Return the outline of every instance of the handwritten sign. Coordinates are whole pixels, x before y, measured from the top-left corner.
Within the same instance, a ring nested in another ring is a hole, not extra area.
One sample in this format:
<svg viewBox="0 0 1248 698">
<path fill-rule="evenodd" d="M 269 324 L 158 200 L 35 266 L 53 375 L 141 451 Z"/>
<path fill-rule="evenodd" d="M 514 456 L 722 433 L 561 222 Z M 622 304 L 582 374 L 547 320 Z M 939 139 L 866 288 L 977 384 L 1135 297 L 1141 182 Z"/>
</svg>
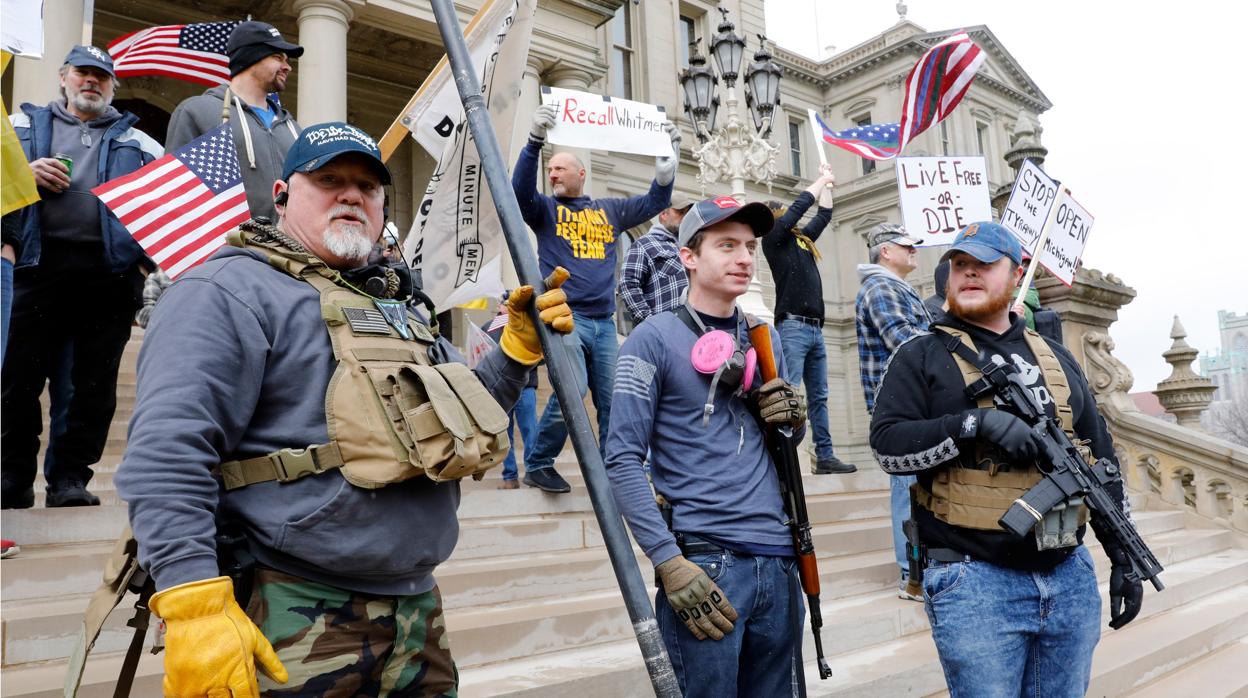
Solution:
<svg viewBox="0 0 1248 698">
<path fill-rule="evenodd" d="M 542 104 L 554 104 L 557 109 L 556 124 L 546 133 L 549 143 L 572 147 L 632 153 L 653 156 L 669 156 L 673 155 L 670 138 L 662 127 L 668 121 L 663 107 L 639 102 L 560 88 L 542 87 Z"/>
<path fill-rule="evenodd" d="M 1059 182 L 1051 178 L 1029 159 L 1024 161 L 1001 219 L 1001 223 L 1015 235 L 1027 251 L 1033 252 L 1047 217 L 1058 196 Z"/>
<path fill-rule="evenodd" d="M 1094 220 L 1093 216 L 1064 191 L 1056 201 L 1057 212 L 1043 250 L 1039 256 L 1039 262 L 1067 286 L 1072 286 L 1075 273 L 1079 266 Z"/>
<path fill-rule="evenodd" d="M 972 222 L 992 220 L 991 207 L 984 158 L 979 156 L 946 156 L 942 157 L 900 157 L 896 159 L 896 173 L 903 222 L 908 233 L 922 240 L 923 246 L 951 245 L 958 231 Z"/>
</svg>

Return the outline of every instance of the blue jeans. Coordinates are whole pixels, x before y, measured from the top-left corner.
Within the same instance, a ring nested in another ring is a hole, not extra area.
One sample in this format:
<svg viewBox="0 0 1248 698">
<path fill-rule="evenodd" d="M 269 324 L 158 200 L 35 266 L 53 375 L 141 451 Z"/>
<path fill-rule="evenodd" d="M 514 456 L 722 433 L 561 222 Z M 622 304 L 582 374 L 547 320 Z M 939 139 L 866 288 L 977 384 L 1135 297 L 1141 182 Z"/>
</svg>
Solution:
<svg viewBox="0 0 1248 698">
<path fill-rule="evenodd" d="M 1100 637 L 1101 602 L 1091 554 L 1081 545 L 1069 557 L 1048 573 L 1016 571 L 976 560 L 953 563 L 931 562 L 925 571 L 923 586 L 932 633 L 952 698 L 1019 696 L 1054 698 L 1085 696 L 1089 683 L 1093 651 Z"/>
<path fill-rule="evenodd" d="M 597 413 L 600 453 L 604 450 L 610 415 L 610 409 L 618 351 L 618 341 L 613 317 L 592 318 L 574 313 L 575 335 L 571 342 L 573 364 L 577 365 L 582 396 L 587 386 Z M 548 402 L 538 425 L 534 446 L 529 450 L 527 442 L 524 462 L 526 472 L 552 468 L 555 460 L 567 440 L 568 432 L 558 401 L 553 396 Z"/>
<path fill-rule="evenodd" d="M 502 475 L 503 479 L 513 481 L 517 479 L 516 444 L 514 437 L 514 427 L 519 424 L 520 435 L 526 449 L 531 448 L 535 437 L 536 423 L 536 389 L 531 387 L 524 387 L 516 403 L 509 414 L 509 421 L 507 434 L 512 446 L 504 462 Z"/>
<path fill-rule="evenodd" d="M 812 431 L 816 459 L 829 459 L 833 457 L 833 444 L 830 436 L 827 403 L 828 398 L 826 349 L 821 329 L 792 319 L 787 319 L 780 323 L 779 331 L 785 364 L 784 380 L 794 385 L 801 385 L 804 381 L 808 410 L 808 423 Z"/>
<path fill-rule="evenodd" d="M 890 480 L 890 504 L 893 538 L 897 562 L 900 568 L 902 581 L 907 580 L 909 571 L 905 537 L 903 523 L 910 518 L 911 506 L 909 487 L 916 482 L 916 476 L 907 476 L 891 475 Z"/>
<path fill-rule="evenodd" d="M 804 696 L 804 681 L 801 655 L 805 610 L 795 559 L 728 553 L 692 555 L 688 559 L 703 569 L 719 587 L 739 614 L 734 629 L 721 640 L 697 640 L 675 613 L 661 588 L 657 593 L 655 603 L 657 621 L 684 698 L 720 698 L 728 696 Z"/>
<path fill-rule="evenodd" d="M 0 363 L 2 363 L 7 344 L 9 324 L 11 314 L 13 291 L 13 276 L 14 264 L 7 259 L 0 258 Z"/>
</svg>

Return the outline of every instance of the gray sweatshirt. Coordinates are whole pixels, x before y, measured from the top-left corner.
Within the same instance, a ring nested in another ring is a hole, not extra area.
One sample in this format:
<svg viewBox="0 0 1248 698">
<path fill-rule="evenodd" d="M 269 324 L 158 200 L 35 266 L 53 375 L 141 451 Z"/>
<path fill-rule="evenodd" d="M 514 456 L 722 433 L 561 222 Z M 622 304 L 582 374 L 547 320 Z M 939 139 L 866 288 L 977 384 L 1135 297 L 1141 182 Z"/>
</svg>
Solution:
<svg viewBox="0 0 1248 698">
<path fill-rule="evenodd" d="M 232 95 L 230 113 L 231 124 L 251 217 L 264 216 L 276 223 L 277 217 L 273 202 L 273 183 L 281 177 L 286 153 L 294 143 L 301 128 L 292 115 L 283 107 L 270 101 L 269 106 L 277 113 L 272 126 L 267 128 L 244 102 Z M 207 90 L 204 94 L 188 98 L 179 104 L 170 118 L 165 146 L 167 152 L 172 152 L 222 124 L 223 102 L 227 86 L 222 85 Z"/>
<path fill-rule="evenodd" d="M 70 188 L 60 193 L 41 192 L 44 198 L 40 222 L 44 239 L 66 242 L 87 242 L 102 243 L 98 199 L 90 190 L 98 185 L 99 155 L 104 134 L 111 125 L 122 118 L 122 114 L 111 106 L 98 118 L 83 122 L 66 110 L 64 102 L 50 103 L 53 124 L 50 153 L 63 153 L 73 159 Z"/>
<path fill-rule="evenodd" d="M 171 285 L 155 308 L 139 356 L 136 407 L 129 429 L 127 450 L 116 477 L 119 494 L 127 503 L 142 563 L 154 576 L 158 589 L 219 576 L 213 537 L 218 516 L 241 520 L 259 563 L 291 574 L 344 589 L 377 594 L 418 594 L 434 587 L 433 569 L 450 555 L 458 537 L 459 483 L 436 484 L 423 476 L 371 491 L 350 485 L 337 470 L 286 483 L 265 482 L 226 492 L 210 472 L 220 462 L 328 442 L 325 393 L 336 364 L 315 288 L 274 269 L 255 252 L 227 247 Z M 483 358 L 475 373 L 503 408 L 509 410 L 527 381 L 529 369 L 496 350 Z"/>
<path fill-rule="evenodd" d="M 671 311 L 653 315 L 633 331 L 619 351 L 605 461 L 613 495 L 637 542 L 655 565 L 679 555 L 674 537 L 662 519 L 641 464 L 649 451 L 654 491 L 662 495 L 673 505 L 673 530 L 712 538 L 734 549 L 758 544 L 771 547 L 791 546 L 776 473 L 761 432 L 745 401 L 720 385 L 714 400 L 714 411 L 706 427 L 701 422 L 712 376 L 698 373 L 689 361 L 696 335 Z M 782 376 L 784 369 L 778 333 L 770 332 Z M 742 331 L 738 340 L 748 346 L 748 339 Z M 754 388 L 762 383 L 756 375 Z"/>
</svg>

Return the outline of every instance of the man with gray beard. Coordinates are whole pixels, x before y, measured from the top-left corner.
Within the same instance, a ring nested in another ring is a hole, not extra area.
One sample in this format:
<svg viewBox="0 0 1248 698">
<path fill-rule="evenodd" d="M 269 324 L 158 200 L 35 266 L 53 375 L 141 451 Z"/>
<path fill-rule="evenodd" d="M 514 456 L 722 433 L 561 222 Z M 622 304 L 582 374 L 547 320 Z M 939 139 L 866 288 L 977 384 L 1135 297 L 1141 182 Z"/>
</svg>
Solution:
<svg viewBox="0 0 1248 698">
<path fill-rule="evenodd" d="M 134 126 L 138 118 L 110 107 L 117 83 L 110 56 L 95 46 L 74 46 L 60 71 L 61 98 L 41 107 L 25 103 L 11 119 L 39 188 L 40 202 L 21 210 L 9 342 L 3 365 L 2 425 L 3 508 L 26 508 L 34 505 L 34 484 L 43 419 L 38 399 L 49 377 L 57 375 L 65 360 L 72 362 L 71 389 L 64 434 L 52 442 L 45 463 L 48 507 L 94 505 L 100 501 L 87 490 L 93 466 L 101 457 L 116 404 L 116 382 L 120 360 L 139 301 L 144 272 L 154 267 L 121 223 L 90 190 L 96 186 L 135 171 L 163 155 L 163 147 Z"/>
</svg>

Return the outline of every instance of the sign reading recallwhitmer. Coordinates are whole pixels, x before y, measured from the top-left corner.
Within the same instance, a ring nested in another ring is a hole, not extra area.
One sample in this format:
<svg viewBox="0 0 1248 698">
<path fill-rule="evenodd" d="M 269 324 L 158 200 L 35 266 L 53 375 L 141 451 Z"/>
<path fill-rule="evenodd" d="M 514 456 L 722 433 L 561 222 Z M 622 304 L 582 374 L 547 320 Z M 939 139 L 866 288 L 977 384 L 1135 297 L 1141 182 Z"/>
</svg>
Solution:
<svg viewBox="0 0 1248 698">
<path fill-rule="evenodd" d="M 542 87 L 542 103 L 555 105 L 557 110 L 555 126 L 548 131 L 547 139 L 550 143 L 570 147 L 632 153 L 658 157 L 672 155 L 671 140 L 663 128 L 667 118 L 663 107 L 624 99 L 553 87 Z"/>
<path fill-rule="evenodd" d="M 903 224 L 910 235 L 921 239 L 923 246 L 949 245 L 963 227 L 974 222 L 992 220 L 984 157 L 979 156 L 944 156 L 940 157 L 897 157 L 896 162 L 896 173 Z"/>
</svg>

